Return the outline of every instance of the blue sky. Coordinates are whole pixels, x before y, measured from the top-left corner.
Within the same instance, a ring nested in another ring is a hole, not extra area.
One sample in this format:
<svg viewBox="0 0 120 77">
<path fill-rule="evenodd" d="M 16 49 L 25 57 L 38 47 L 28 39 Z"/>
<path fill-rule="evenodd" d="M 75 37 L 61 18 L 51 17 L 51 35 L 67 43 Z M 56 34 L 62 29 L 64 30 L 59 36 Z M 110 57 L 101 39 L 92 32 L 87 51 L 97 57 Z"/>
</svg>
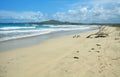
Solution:
<svg viewBox="0 0 120 77">
<path fill-rule="evenodd" d="M 0 22 L 18 22 L 41 21 L 53 19 L 55 20 L 68 21 L 75 22 L 92 23 L 119 23 L 120 19 L 120 0 L 1 0 L 0 3 Z"/>
<path fill-rule="evenodd" d="M 60 11 L 63 11 L 68 10 L 66 9 L 70 6 L 69 5 L 77 2 L 80 1 L 82 2 L 82 0 L 1 0 L 0 3 L 0 9 L 3 10 L 18 11 L 40 11 L 44 13 L 49 13 L 47 14 L 52 13 L 62 10 Z"/>
</svg>

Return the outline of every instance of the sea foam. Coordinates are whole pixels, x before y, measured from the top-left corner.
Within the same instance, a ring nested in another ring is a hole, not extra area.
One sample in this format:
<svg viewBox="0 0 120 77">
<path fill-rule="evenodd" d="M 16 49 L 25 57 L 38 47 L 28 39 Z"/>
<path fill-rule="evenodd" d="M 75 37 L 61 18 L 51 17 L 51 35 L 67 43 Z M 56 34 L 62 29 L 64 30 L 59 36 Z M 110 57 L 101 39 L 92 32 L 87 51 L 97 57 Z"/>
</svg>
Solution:
<svg viewBox="0 0 120 77">
<path fill-rule="evenodd" d="M 68 31 L 79 30 L 83 30 L 95 28 L 97 26 L 93 26 L 83 25 L 85 26 L 81 25 L 83 26 L 75 25 L 46 25 L 34 24 L 30 25 L 32 24 L 29 25 L 29 24 L 26 25 L 25 23 L 24 25 L 20 26 L 22 25 L 18 25 L 14 26 L 16 25 L 12 26 L 14 25 L 4 26 L 0 27 L 0 41 L 3 41 L 12 39 L 16 39 L 20 38 L 29 37 L 41 35 L 48 34 L 55 32 Z"/>
</svg>

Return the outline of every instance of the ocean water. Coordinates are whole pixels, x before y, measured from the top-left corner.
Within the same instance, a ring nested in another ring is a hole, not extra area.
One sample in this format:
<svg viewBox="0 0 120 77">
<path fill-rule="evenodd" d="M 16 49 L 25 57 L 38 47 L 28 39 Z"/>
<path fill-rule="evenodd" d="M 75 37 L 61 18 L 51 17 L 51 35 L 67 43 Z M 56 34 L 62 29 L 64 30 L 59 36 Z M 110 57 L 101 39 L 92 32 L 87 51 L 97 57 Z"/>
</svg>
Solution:
<svg viewBox="0 0 120 77">
<path fill-rule="evenodd" d="M 0 24 L 0 41 L 4 41 L 14 39 L 23 38 L 27 37 L 38 36 L 42 35 L 51 34 L 57 32 L 65 32 L 69 31 L 82 30 L 80 31 L 85 30 L 94 29 L 98 27 L 96 26 L 82 25 L 50 25 L 36 24 L 19 24 L 15 23 L 17 24 L 13 24 L 3 23 L 5 24 Z"/>
<path fill-rule="evenodd" d="M 50 25 L 34 24 L 0 24 L 0 52 L 3 51 L 4 51 L 20 48 L 26 47 L 38 44 L 45 41 L 45 40 L 56 37 L 69 35 L 76 34 L 86 31 L 91 30 L 93 30 L 99 28 L 95 25 L 92 26 L 88 25 Z"/>
</svg>

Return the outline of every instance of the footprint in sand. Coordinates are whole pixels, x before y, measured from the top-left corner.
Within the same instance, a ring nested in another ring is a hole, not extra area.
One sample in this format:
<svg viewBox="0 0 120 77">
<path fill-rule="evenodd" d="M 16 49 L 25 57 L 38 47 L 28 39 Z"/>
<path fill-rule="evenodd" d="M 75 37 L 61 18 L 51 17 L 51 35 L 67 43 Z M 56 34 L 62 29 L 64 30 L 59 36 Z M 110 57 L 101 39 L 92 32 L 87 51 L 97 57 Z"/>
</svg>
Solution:
<svg viewBox="0 0 120 77">
<path fill-rule="evenodd" d="M 91 52 L 96 49 L 92 48 L 87 52 Z"/>
<path fill-rule="evenodd" d="M 76 53 L 79 53 L 79 51 L 76 51 Z"/>
<path fill-rule="evenodd" d="M 80 58 L 76 56 L 72 57 L 75 59 L 79 59 Z"/>
<path fill-rule="evenodd" d="M 102 56 L 98 56 L 98 61 L 100 61 Z"/>
<path fill-rule="evenodd" d="M 106 67 L 107 66 L 102 63 L 101 64 L 100 62 L 99 67 L 98 73 L 102 73 L 105 69 Z"/>
<path fill-rule="evenodd" d="M 101 44 L 96 44 L 96 45 L 100 50 L 101 48 Z"/>
<path fill-rule="evenodd" d="M 115 57 L 117 58 L 112 58 L 112 60 L 119 60 L 120 58 L 120 57 Z"/>
<path fill-rule="evenodd" d="M 87 52 L 92 52 L 90 50 Z"/>
<path fill-rule="evenodd" d="M 12 62 L 8 61 L 7 64 L 10 64 Z"/>
<path fill-rule="evenodd" d="M 65 70 L 65 72 L 68 72 L 68 70 Z"/>
<path fill-rule="evenodd" d="M 91 48 L 91 50 L 95 50 L 95 48 Z"/>
<path fill-rule="evenodd" d="M 12 57 L 10 60 L 9 58 L 9 62 L 8 60 L 6 64 L 11 64 L 14 60 Z"/>
<path fill-rule="evenodd" d="M 115 38 L 115 40 L 119 40 L 119 38 Z"/>
<path fill-rule="evenodd" d="M 7 67 L 5 66 L 0 65 L 0 77 L 4 77 L 3 74 L 7 73 Z"/>
<path fill-rule="evenodd" d="M 98 53 L 101 51 L 99 51 L 94 48 L 90 48 L 92 49 L 87 52 L 91 52 L 94 51 Z"/>
<path fill-rule="evenodd" d="M 96 44 L 96 46 L 102 46 L 100 44 Z"/>
<path fill-rule="evenodd" d="M 89 52 L 94 51 L 98 53 L 100 53 L 100 51 L 95 49 L 96 48 L 90 48 L 92 49 L 87 52 Z M 98 46 L 100 50 L 101 49 L 101 45 L 100 44 L 96 44 L 97 48 Z"/>
<path fill-rule="evenodd" d="M 95 51 L 98 53 L 100 53 L 100 51 Z"/>
</svg>

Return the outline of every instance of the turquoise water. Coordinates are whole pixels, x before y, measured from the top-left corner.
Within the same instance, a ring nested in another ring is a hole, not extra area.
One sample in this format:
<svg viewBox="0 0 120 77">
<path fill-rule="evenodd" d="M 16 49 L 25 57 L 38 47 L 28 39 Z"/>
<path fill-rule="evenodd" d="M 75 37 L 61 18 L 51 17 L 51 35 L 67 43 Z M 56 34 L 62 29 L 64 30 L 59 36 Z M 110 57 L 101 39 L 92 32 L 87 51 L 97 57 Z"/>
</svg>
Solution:
<svg viewBox="0 0 120 77">
<path fill-rule="evenodd" d="M 36 24 L 13 24 L 3 23 L 5 24 L 0 24 L 0 41 L 2 41 L 14 39 L 29 37 L 34 36 L 46 35 L 47 33 L 47 35 L 50 34 L 57 32 L 61 32 L 63 33 L 67 31 L 69 31 L 82 30 L 80 31 L 85 30 L 94 29 L 98 27 L 96 26 L 82 25 L 50 25 Z"/>
</svg>

